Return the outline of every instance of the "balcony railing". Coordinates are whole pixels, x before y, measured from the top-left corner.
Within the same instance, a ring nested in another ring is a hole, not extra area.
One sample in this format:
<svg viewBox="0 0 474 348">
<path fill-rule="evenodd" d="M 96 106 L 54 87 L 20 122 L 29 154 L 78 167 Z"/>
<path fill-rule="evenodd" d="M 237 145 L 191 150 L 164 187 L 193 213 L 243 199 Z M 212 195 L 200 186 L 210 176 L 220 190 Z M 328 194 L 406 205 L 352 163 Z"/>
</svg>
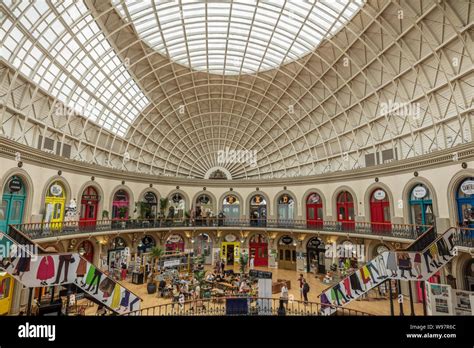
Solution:
<svg viewBox="0 0 474 348">
<path fill-rule="evenodd" d="M 295 300 L 283 302 L 276 298 L 233 297 L 215 297 L 188 301 L 181 303 L 169 303 L 146 308 L 125 314 L 127 316 L 222 316 L 226 315 L 231 316 L 247 316 L 260 315 L 273 316 L 277 315 L 298 316 L 316 316 L 320 315 L 322 306 L 326 307 L 330 306 L 314 302 L 305 302 Z M 336 310 L 333 315 L 340 316 L 371 316 L 371 314 L 357 310 L 341 307 L 333 306 Z M 241 304 L 232 308 L 227 301 L 240 300 Z"/>
<path fill-rule="evenodd" d="M 459 227 L 461 228 L 457 228 L 457 232 L 454 237 L 454 241 L 455 245 L 460 246 L 471 248 L 474 248 L 474 228 L 469 228 Z"/>
<path fill-rule="evenodd" d="M 153 229 L 180 227 L 198 228 L 203 227 L 213 228 L 226 227 L 244 228 L 283 229 L 313 231 L 346 233 L 366 235 L 374 235 L 382 237 L 390 237 L 414 240 L 432 226 L 401 224 L 342 221 L 320 221 L 314 222 L 303 220 L 274 220 L 270 219 L 262 220 L 230 219 L 209 218 L 200 220 L 184 219 L 162 219 L 150 220 L 132 219 L 85 221 L 76 221 L 45 223 L 30 223 L 15 225 L 17 229 L 32 239 L 37 239 L 76 234 L 87 234 L 100 232 Z"/>
</svg>

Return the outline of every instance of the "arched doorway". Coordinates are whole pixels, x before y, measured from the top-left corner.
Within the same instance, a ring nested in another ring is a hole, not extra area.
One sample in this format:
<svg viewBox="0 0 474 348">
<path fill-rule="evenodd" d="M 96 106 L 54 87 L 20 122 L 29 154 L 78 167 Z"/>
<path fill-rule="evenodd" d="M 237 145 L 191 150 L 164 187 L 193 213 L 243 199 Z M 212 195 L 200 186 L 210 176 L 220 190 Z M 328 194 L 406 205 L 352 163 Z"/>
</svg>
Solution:
<svg viewBox="0 0 474 348">
<path fill-rule="evenodd" d="M 139 242 L 137 248 L 138 254 L 147 253 L 151 252 L 154 247 L 156 246 L 156 242 L 154 238 L 153 237 L 149 235 L 145 235 Z"/>
<path fill-rule="evenodd" d="M 325 251 L 326 253 L 325 245 L 320 238 L 314 237 L 309 240 L 306 247 L 307 249 L 307 272 L 311 272 L 314 274 L 320 273 L 321 274 L 326 274 L 325 261 Z"/>
<path fill-rule="evenodd" d="M 284 227 L 292 226 L 294 217 L 295 202 L 293 198 L 288 194 L 284 194 L 279 197 L 278 202 L 278 212 L 277 210 L 278 225 Z"/>
<path fill-rule="evenodd" d="M 386 192 L 382 189 L 378 188 L 373 191 L 371 195 L 370 201 L 371 223 L 372 232 L 377 233 L 386 233 L 390 232 L 391 228 L 390 219 L 390 204 L 388 196 Z"/>
<path fill-rule="evenodd" d="M 296 271 L 296 265 L 297 267 L 296 258 L 296 250 L 297 242 L 291 236 L 285 235 L 279 239 L 278 244 L 278 251 L 279 255 L 278 262 L 278 268 L 292 270 Z"/>
<path fill-rule="evenodd" d="M 249 257 L 254 259 L 254 266 L 257 267 L 259 266 L 266 267 L 268 266 L 268 243 L 267 239 L 264 235 L 260 234 L 254 234 L 251 238 L 249 242 L 249 249 L 250 253 Z"/>
<path fill-rule="evenodd" d="M 167 239 L 165 245 L 165 251 L 168 252 L 184 252 L 184 239 L 178 234 L 171 234 Z"/>
<path fill-rule="evenodd" d="M 91 263 L 95 262 L 94 261 L 94 249 L 93 245 L 90 241 L 86 240 L 80 243 L 78 247 L 78 251 L 81 256 Z"/>
<path fill-rule="evenodd" d="M 306 201 L 306 210 L 307 224 L 308 228 L 318 229 L 323 227 L 323 203 L 321 197 L 318 193 L 311 193 L 308 197 Z"/>
<path fill-rule="evenodd" d="M 251 197 L 250 204 L 250 225 L 258 227 L 265 227 L 267 223 L 267 203 L 263 195 L 257 194 Z"/>
<path fill-rule="evenodd" d="M 354 230 L 355 224 L 354 200 L 350 192 L 346 191 L 341 191 L 337 197 L 337 213 L 338 211 L 337 219 L 341 224 L 342 230 Z"/>
<path fill-rule="evenodd" d="M 0 231 L 8 233 L 8 225 L 21 224 L 22 222 L 25 208 L 26 196 L 26 188 L 22 179 L 18 176 L 12 176 L 7 181 L 3 189 L 3 194 L 0 209 Z"/>
<path fill-rule="evenodd" d="M 457 206 L 458 210 L 458 220 L 460 225 L 464 227 L 470 228 L 474 228 L 474 178 L 472 177 L 464 180 L 459 186 L 456 193 Z"/>
<path fill-rule="evenodd" d="M 209 218 L 214 215 L 213 208 L 213 204 L 212 199 L 209 195 L 205 194 L 200 194 L 197 198 L 195 202 L 196 208 L 194 213 L 195 215 L 195 222 L 197 226 L 203 226 L 201 225 L 208 226 L 209 224 Z"/>
<path fill-rule="evenodd" d="M 237 196 L 233 195 L 227 195 L 224 199 L 222 205 L 223 215 L 224 213 L 225 219 L 224 224 L 227 226 L 237 225 L 239 224 L 240 216 L 240 202 Z"/>
<path fill-rule="evenodd" d="M 470 259 L 472 260 L 468 261 L 464 269 L 464 277 L 466 290 L 470 291 L 474 291 L 474 259 Z"/>
<path fill-rule="evenodd" d="M 420 183 L 413 187 L 410 194 L 410 198 L 409 202 L 411 210 L 411 223 L 418 225 L 433 225 L 434 219 L 433 206 L 432 201 L 431 194 L 428 188 L 424 185 Z"/>
<path fill-rule="evenodd" d="M 195 257 L 196 256 L 200 256 L 204 259 L 204 264 L 212 264 L 212 248 L 213 246 L 212 241 L 209 235 L 204 233 L 201 233 L 195 238 L 193 248 Z"/>
<path fill-rule="evenodd" d="M 185 200 L 183 196 L 179 193 L 175 193 L 167 199 L 169 199 L 169 209 L 168 218 L 177 219 L 183 219 L 185 210 Z"/>
<path fill-rule="evenodd" d="M 114 194 L 112 208 L 112 219 L 128 219 L 129 215 L 129 195 L 126 190 L 120 189 Z"/>
<path fill-rule="evenodd" d="M 140 219 L 149 220 L 153 220 L 156 218 L 157 214 L 157 207 L 158 201 L 157 197 L 155 193 L 151 191 L 148 191 L 143 195 L 143 199 L 140 203 Z"/>
<path fill-rule="evenodd" d="M 60 229 L 62 226 L 62 222 L 64 218 L 65 207 L 66 199 L 66 194 L 64 186 L 62 182 L 58 181 L 54 181 L 49 187 L 46 193 L 45 202 L 45 206 L 44 223 L 50 223 L 51 229 Z"/>
<path fill-rule="evenodd" d="M 82 228 L 87 228 L 89 227 L 93 229 L 96 225 L 98 211 L 98 207 L 100 198 L 95 188 L 89 185 L 83 192 L 81 198 L 81 202 L 80 217 L 79 226 Z"/>
</svg>

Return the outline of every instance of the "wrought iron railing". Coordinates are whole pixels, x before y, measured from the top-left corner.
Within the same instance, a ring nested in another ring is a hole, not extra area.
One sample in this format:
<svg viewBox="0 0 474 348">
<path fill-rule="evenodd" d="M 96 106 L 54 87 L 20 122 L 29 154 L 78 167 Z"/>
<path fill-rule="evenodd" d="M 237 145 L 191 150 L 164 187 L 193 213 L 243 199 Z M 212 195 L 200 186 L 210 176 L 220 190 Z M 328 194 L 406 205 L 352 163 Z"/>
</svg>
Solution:
<svg viewBox="0 0 474 348">
<path fill-rule="evenodd" d="M 474 228 L 470 228 L 458 227 L 455 235 L 454 240 L 455 245 L 460 246 L 462 246 L 470 248 L 474 248 Z"/>
<path fill-rule="evenodd" d="M 122 219 L 89 221 L 75 221 L 47 223 L 28 223 L 14 226 L 32 239 L 37 239 L 65 235 L 114 231 L 137 230 L 182 227 L 203 227 L 216 228 L 223 227 L 279 229 L 304 230 L 309 231 L 338 232 L 367 235 L 376 235 L 382 237 L 391 237 L 415 240 L 431 226 L 421 225 L 343 221 L 320 221 L 314 222 L 303 220 L 276 220 L 270 219 L 260 220 L 207 218 L 203 220 L 181 219 Z"/>
<path fill-rule="evenodd" d="M 141 309 L 123 315 L 130 316 L 223 316 L 227 315 L 232 316 L 262 315 L 271 316 L 279 315 L 296 316 L 316 316 L 320 315 L 322 306 L 328 306 L 313 302 L 306 302 L 294 300 L 283 301 L 277 298 L 234 297 L 215 297 L 188 301 L 181 303 L 168 303 Z M 340 316 L 371 316 L 372 314 L 348 308 L 333 306 L 336 310 L 333 315 Z M 229 303 L 231 301 L 240 301 L 241 303 L 236 306 Z"/>
</svg>

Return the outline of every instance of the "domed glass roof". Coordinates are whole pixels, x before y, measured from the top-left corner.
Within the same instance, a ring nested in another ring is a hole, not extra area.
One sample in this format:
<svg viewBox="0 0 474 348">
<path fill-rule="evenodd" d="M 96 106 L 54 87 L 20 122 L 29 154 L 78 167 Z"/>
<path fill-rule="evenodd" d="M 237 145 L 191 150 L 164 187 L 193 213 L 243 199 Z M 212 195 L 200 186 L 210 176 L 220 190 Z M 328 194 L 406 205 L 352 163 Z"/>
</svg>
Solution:
<svg viewBox="0 0 474 348">
<path fill-rule="evenodd" d="M 340 0 L 306 1 L 299 0 L 255 1 L 251 0 L 227 1 L 148 1 L 132 1 L 114 0 L 113 3 L 123 18 L 133 24 L 140 38 L 157 51 L 178 63 L 195 69 L 217 74 L 247 74 L 270 69 L 299 58 L 312 51 L 321 41 L 337 32 L 361 7 L 365 3 L 361 0 L 352 1 Z"/>
</svg>

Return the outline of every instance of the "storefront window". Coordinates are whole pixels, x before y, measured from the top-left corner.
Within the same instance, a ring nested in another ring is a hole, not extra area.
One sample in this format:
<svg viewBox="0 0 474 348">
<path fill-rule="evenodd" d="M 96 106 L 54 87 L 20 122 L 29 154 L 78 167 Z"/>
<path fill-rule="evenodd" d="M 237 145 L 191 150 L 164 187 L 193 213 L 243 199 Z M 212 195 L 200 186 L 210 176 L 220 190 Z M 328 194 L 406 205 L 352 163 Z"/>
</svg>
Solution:
<svg viewBox="0 0 474 348">
<path fill-rule="evenodd" d="M 457 192 L 457 199 L 458 215 L 459 225 L 470 228 L 474 228 L 474 178 L 472 177 L 464 180 L 459 186 Z"/>
</svg>

